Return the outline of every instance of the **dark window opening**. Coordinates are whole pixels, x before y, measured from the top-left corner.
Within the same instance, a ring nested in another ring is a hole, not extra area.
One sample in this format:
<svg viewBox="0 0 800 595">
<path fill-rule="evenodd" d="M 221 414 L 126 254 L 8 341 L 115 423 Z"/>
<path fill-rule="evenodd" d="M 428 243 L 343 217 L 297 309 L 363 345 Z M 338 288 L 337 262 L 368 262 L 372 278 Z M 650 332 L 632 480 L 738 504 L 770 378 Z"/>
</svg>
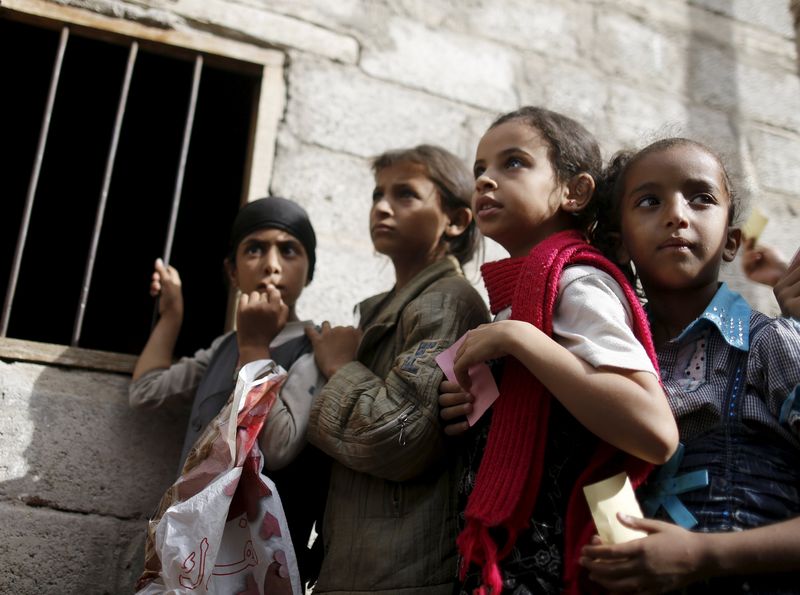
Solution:
<svg viewBox="0 0 800 595">
<path fill-rule="evenodd" d="M 109 43 L 70 32 L 8 329 L 8 337 L 60 344 L 70 343 L 128 51 L 127 42 Z M 150 332 L 154 302 L 147 293 L 155 258 L 163 255 L 194 64 L 192 60 L 161 55 L 148 46 L 139 49 L 118 148 L 79 347 L 134 354 L 140 352 Z M 242 197 L 252 115 L 256 105 L 260 78 L 206 63 L 203 68 L 171 260 L 182 276 L 185 315 L 175 355 L 184 355 L 206 345 L 224 329 L 228 293 L 222 267 L 228 232 Z M 0 114 L 0 194 L 4 214 L 0 218 L 0 300 L 4 299 L 60 32 L 0 18 Z"/>
</svg>

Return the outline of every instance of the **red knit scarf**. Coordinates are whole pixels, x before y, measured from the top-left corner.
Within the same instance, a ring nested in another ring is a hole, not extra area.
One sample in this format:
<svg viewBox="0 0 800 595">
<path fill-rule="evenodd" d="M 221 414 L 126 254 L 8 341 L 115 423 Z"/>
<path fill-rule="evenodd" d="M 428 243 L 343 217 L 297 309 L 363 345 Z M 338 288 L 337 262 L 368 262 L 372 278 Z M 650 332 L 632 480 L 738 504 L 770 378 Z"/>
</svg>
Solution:
<svg viewBox="0 0 800 595">
<path fill-rule="evenodd" d="M 527 527 L 538 495 L 543 469 L 551 395 L 537 379 L 515 358 L 508 357 L 504 367 L 499 396 L 494 405 L 487 443 L 472 492 L 469 497 L 465 513 L 466 524 L 457 541 L 462 557 L 462 581 L 471 562 L 482 567 L 482 587 L 476 592 L 485 595 L 488 587 L 492 595 L 501 594 L 502 580 L 498 562 L 510 552 L 520 531 Z M 588 244 L 578 231 L 567 231 L 555 234 L 534 247 L 527 257 L 511 258 L 483 265 L 482 272 L 494 314 L 511 305 L 513 319 L 532 323 L 552 337 L 552 319 L 562 271 L 566 265 L 582 264 L 593 266 L 610 274 L 624 290 L 633 314 L 634 331 L 657 370 L 657 362 L 646 316 L 633 290 L 619 269 Z M 607 478 L 625 469 L 635 488 L 645 479 L 653 465 L 621 452 L 600 439 L 586 469 L 582 472 L 569 497 L 565 524 L 563 592 L 571 595 L 599 590 L 589 584 L 578 585 L 580 550 L 596 531 L 581 489 L 584 485 Z M 507 531 L 508 539 L 500 548 L 490 535 L 489 528 L 501 527 Z"/>
</svg>

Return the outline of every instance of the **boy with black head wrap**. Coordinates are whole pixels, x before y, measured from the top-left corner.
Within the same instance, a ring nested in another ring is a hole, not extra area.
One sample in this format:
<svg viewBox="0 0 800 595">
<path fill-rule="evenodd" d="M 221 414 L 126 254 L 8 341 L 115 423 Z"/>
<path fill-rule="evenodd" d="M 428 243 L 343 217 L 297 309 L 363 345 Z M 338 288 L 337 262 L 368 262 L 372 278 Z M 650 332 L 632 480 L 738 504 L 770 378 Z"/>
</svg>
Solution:
<svg viewBox="0 0 800 595">
<path fill-rule="evenodd" d="M 305 441 L 310 405 L 324 381 L 315 364 L 310 343 L 303 330 L 312 322 L 298 320 L 295 309 L 296 301 L 314 274 L 316 238 L 307 213 L 296 203 L 277 196 L 252 201 L 241 208 L 233 223 L 225 266 L 230 281 L 241 293 L 237 316 L 238 330 L 221 335 L 207 348 L 173 363 L 173 350 L 182 323 L 183 305 L 178 271 L 157 259 L 150 290 L 152 295 L 159 295 L 159 318 L 136 365 L 129 391 L 130 405 L 136 408 L 155 408 L 169 403 L 192 402 L 192 407 L 181 457 L 181 469 L 191 448 L 208 423 L 219 413 L 233 391 L 237 372 L 241 365 L 257 359 L 271 359 L 289 372 L 259 440 L 265 459 L 265 464 L 281 495 L 303 579 L 312 579 L 318 571 L 321 539 L 313 552 L 306 547 L 313 524 L 321 519 L 327 487 L 329 463 L 325 456 Z"/>
</svg>

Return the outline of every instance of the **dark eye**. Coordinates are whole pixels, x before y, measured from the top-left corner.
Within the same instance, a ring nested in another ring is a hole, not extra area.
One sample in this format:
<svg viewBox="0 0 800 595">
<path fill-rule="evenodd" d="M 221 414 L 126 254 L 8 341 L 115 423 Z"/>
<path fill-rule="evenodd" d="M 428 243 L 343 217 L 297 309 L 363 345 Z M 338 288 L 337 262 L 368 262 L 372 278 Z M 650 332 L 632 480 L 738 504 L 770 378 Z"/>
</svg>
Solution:
<svg viewBox="0 0 800 595">
<path fill-rule="evenodd" d="M 520 158 L 512 156 L 507 159 L 505 163 L 505 167 L 511 169 L 522 167 L 524 164 Z"/>
<path fill-rule="evenodd" d="M 690 203 L 695 204 L 701 204 L 705 205 L 718 203 L 714 196 L 708 193 L 698 193 L 700 194 L 693 195 L 690 200 Z"/>
<path fill-rule="evenodd" d="M 652 195 L 646 195 L 637 199 L 635 203 L 636 206 L 647 207 L 652 207 L 661 204 L 659 200 L 656 196 Z"/>
<path fill-rule="evenodd" d="M 396 197 L 403 199 L 413 199 L 418 198 L 418 194 L 414 189 L 409 186 L 400 186 L 396 191 Z"/>
<path fill-rule="evenodd" d="M 261 255 L 263 252 L 263 248 L 260 244 L 254 243 L 246 246 L 244 252 L 247 255 Z"/>
<path fill-rule="evenodd" d="M 475 179 L 479 178 L 486 170 L 486 168 L 482 165 L 475 165 L 473 169 L 473 174 Z"/>
<path fill-rule="evenodd" d="M 296 256 L 300 254 L 298 247 L 293 243 L 289 243 L 280 245 L 281 254 L 285 256 L 290 257 Z"/>
</svg>

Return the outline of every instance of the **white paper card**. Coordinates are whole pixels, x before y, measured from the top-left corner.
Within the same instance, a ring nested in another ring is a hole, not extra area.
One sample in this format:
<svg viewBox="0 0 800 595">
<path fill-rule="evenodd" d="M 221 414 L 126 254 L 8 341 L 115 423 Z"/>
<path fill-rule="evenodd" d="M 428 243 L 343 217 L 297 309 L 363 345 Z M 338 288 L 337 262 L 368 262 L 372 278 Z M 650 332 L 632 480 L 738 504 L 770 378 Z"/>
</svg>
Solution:
<svg viewBox="0 0 800 595">
<path fill-rule="evenodd" d="M 600 537 L 605 544 L 616 544 L 647 536 L 644 532 L 628 528 L 622 525 L 617 518 L 617 513 L 622 513 L 630 516 L 642 518 L 643 516 L 629 479 L 626 473 L 622 472 L 610 478 L 584 487 L 584 492 Z"/>
</svg>

